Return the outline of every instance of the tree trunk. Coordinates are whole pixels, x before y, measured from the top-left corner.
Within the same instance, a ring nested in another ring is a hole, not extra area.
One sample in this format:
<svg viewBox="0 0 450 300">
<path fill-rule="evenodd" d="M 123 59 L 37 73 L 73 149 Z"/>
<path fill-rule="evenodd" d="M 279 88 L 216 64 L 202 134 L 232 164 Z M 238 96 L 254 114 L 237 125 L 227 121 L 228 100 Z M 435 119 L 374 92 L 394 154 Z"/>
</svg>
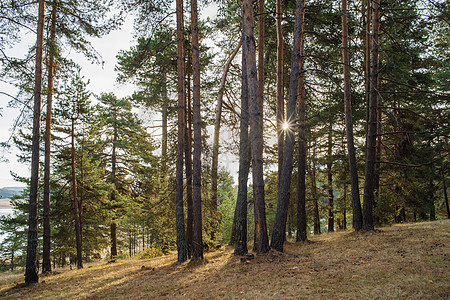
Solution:
<svg viewBox="0 0 450 300">
<path fill-rule="evenodd" d="M 327 171 L 327 181 L 328 203 L 328 232 L 333 232 L 334 230 L 334 199 L 333 190 L 332 167 L 332 130 L 333 130 L 331 118 L 331 112 L 329 113 L 330 120 L 328 138 Z"/>
<path fill-rule="evenodd" d="M 282 11 L 281 0 L 276 0 L 276 20 L 277 42 L 277 107 L 277 134 L 278 156 L 278 186 L 280 186 L 281 172 L 283 160 L 284 140 L 284 136 L 283 125 L 285 117 L 284 110 L 284 52 L 284 42 L 282 32 Z"/>
<path fill-rule="evenodd" d="M 178 133 L 177 152 L 176 175 L 176 221 L 177 243 L 178 261 L 182 262 L 186 261 L 187 257 L 184 220 L 183 197 L 183 155 L 185 139 L 185 126 L 184 122 L 185 116 L 184 117 L 185 109 L 185 74 L 184 49 L 184 37 L 183 4 L 183 0 L 177 0 L 176 3 L 177 27 L 177 60 L 178 82 Z"/>
<path fill-rule="evenodd" d="M 307 241 L 306 220 L 306 137 L 305 133 L 306 127 L 306 98 L 304 66 L 304 23 L 305 9 L 303 5 L 301 16 L 301 23 L 302 21 L 301 30 L 302 30 L 301 35 L 300 48 L 301 54 L 299 71 L 300 69 L 300 74 L 298 92 L 299 95 L 298 100 L 298 142 L 298 172 L 297 195 L 297 232 L 296 241 Z"/>
<path fill-rule="evenodd" d="M 77 183 L 76 179 L 75 156 L 75 120 L 76 119 L 72 118 L 71 144 L 71 162 L 72 182 L 73 204 L 74 215 L 75 231 L 76 242 L 77 260 L 77 269 L 83 268 L 82 259 L 82 247 L 81 232 L 79 214 L 79 206 L 77 196 Z"/>
<path fill-rule="evenodd" d="M 285 143 L 283 157 L 283 164 L 280 185 L 278 189 L 278 200 L 274 228 L 271 243 L 272 248 L 282 252 L 285 239 L 285 233 L 287 213 L 289 205 L 290 191 L 290 187 L 293 165 L 293 157 L 295 138 L 294 133 L 296 105 L 297 101 L 298 85 L 300 73 L 301 48 L 302 22 L 302 11 L 304 7 L 304 0 L 296 0 L 296 13 L 294 29 L 294 34 L 293 49 L 291 61 L 291 72 L 289 90 L 289 96 L 287 106 L 287 117 L 286 121 L 289 127 L 286 131 Z"/>
<path fill-rule="evenodd" d="M 110 199 L 113 210 L 116 205 L 115 200 L 116 202 L 116 188 L 117 190 L 116 181 L 117 183 L 116 176 L 116 170 L 117 158 L 116 151 L 118 135 L 117 122 L 117 116 L 116 107 L 114 107 L 114 118 L 115 120 L 114 125 L 113 140 L 112 145 L 111 168 L 111 181 L 113 185 L 113 191 L 111 192 Z M 115 222 L 115 218 L 113 216 L 111 223 L 110 229 L 111 245 L 111 259 L 117 258 L 117 241 L 116 230 L 117 226 Z"/>
<path fill-rule="evenodd" d="M 222 109 L 223 103 L 223 96 L 225 88 L 226 81 L 229 69 L 233 60 L 239 51 L 242 44 L 242 40 L 240 40 L 238 44 L 226 62 L 222 76 L 220 85 L 218 91 L 218 95 L 216 109 L 216 113 L 214 127 L 213 147 L 212 152 L 211 182 L 211 197 L 212 205 L 217 209 L 217 199 L 218 177 L 218 167 L 219 145 L 219 140 L 221 124 Z M 215 229 L 212 233 L 212 239 L 214 239 L 214 235 Z M 234 245 L 234 241 L 231 243 L 231 239 L 229 243 Z M 232 228 L 235 228 L 234 224 Z"/>
<path fill-rule="evenodd" d="M 379 7 L 379 2 L 374 0 L 373 5 L 372 21 L 373 25 L 371 56 L 370 81 L 370 92 L 369 99 L 367 127 L 365 165 L 365 178 L 363 204 L 363 230 L 374 230 L 373 214 L 374 196 L 376 148 L 377 118 L 377 101 L 378 61 L 378 51 Z"/>
<path fill-rule="evenodd" d="M 38 283 L 38 276 L 36 263 L 38 238 L 37 235 L 37 214 L 38 194 L 39 172 L 39 156 L 40 128 L 41 106 L 42 78 L 42 63 L 43 41 L 45 2 L 44 0 L 39 0 L 38 21 L 37 31 L 36 62 L 35 78 L 34 99 L 33 129 L 32 138 L 31 178 L 30 183 L 29 217 L 28 228 L 27 255 L 26 261 L 25 284 Z"/>
<path fill-rule="evenodd" d="M 448 196 L 447 191 L 446 180 L 444 171 L 444 167 L 441 167 L 441 173 L 443 185 L 444 195 L 445 202 L 447 215 L 447 218 L 450 219 L 450 212 Z"/>
<path fill-rule="evenodd" d="M 186 230 L 186 237 L 187 255 L 190 259 L 192 257 L 193 243 L 193 189 L 192 166 L 192 120 L 191 97 L 191 88 L 190 75 L 187 71 L 186 92 L 186 96 L 187 100 L 185 112 L 185 161 L 186 183 L 186 203 L 187 207 Z M 188 52 L 187 59 L 188 67 L 191 64 L 189 47 L 186 52 Z"/>
<path fill-rule="evenodd" d="M 250 165 L 250 145 L 248 128 L 249 126 L 249 118 L 248 105 L 249 97 L 248 92 L 247 67 L 247 56 L 248 48 L 246 43 L 242 43 L 242 72 L 241 95 L 240 133 L 239 150 L 239 164 L 238 187 L 238 192 L 236 204 L 235 239 L 234 248 L 234 255 L 243 255 L 248 252 L 247 243 L 247 191 L 248 177 Z M 242 40 L 244 40 L 244 34 L 242 34 Z"/>
<path fill-rule="evenodd" d="M 48 52 L 49 59 L 48 62 L 48 80 L 47 103 L 46 118 L 45 139 L 44 184 L 43 213 L 43 252 L 42 273 L 47 273 L 51 272 L 50 247 L 51 232 L 50 227 L 50 173 L 51 135 L 52 100 L 53 92 L 54 57 L 56 49 L 55 39 L 56 33 L 56 13 L 57 9 L 56 2 L 54 0 L 51 14 L 50 37 Z"/>
<path fill-rule="evenodd" d="M 167 153 L 167 145 L 168 141 L 167 137 L 168 119 L 167 115 L 168 115 L 167 109 L 169 100 L 168 96 L 167 85 L 167 73 L 166 70 L 163 76 L 164 80 L 163 87 L 163 96 L 164 100 L 162 110 L 162 148 L 161 146 L 162 166 L 163 171 L 164 175 L 166 171 Z"/>
<path fill-rule="evenodd" d="M 314 234 L 319 234 L 321 233 L 320 226 L 320 220 L 318 202 L 317 192 L 316 179 L 316 168 L 315 164 L 316 150 L 316 146 L 314 143 L 313 149 L 312 166 L 312 176 L 311 180 L 312 184 L 312 193 L 314 204 Z"/>
<path fill-rule="evenodd" d="M 345 119 L 348 155 L 351 187 L 353 215 L 353 222 L 355 230 L 358 231 L 362 229 L 362 213 L 359 192 L 359 187 L 357 167 L 356 156 L 354 141 L 352 116 L 351 95 L 350 72 L 349 50 L 348 45 L 348 32 L 347 9 L 347 0 L 342 0 L 342 39 L 343 51 L 342 49 L 343 63 L 344 89 Z"/>
<path fill-rule="evenodd" d="M 191 15 L 192 37 L 193 86 L 193 114 L 194 136 L 193 167 L 193 260 L 199 259 L 203 259 L 202 223 L 201 198 L 201 152 L 202 148 L 201 141 L 201 123 L 200 100 L 200 68 L 199 45 L 198 13 L 197 8 L 197 0 L 191 0 Z M 217 212 L 217 202 L 215 209 Z"/>
<path fill-rule="evenodd" d="M 255 249 L 258 254 L 266 253 L 269 249 L 265 212 L 264 187 L 263 170 L 263 121 L 262 100 L 259 95 L 259 90 L 257 78 L 256 57 L 254 31 L 253 4 L 252 0 L 244 0 L 244 42 L 248 50 L 247 57 L 247 68 L 250 121 L 251 150 L 252 166 L 253 192 L 255 223 Z"/>
</svg>

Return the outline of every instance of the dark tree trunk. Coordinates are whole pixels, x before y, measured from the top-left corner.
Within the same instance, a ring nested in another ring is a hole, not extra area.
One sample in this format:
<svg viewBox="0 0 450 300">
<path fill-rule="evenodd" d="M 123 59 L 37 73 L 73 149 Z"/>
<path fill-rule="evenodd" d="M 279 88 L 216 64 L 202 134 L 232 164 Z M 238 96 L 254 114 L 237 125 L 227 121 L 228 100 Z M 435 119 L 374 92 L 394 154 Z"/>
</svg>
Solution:
<svg viewBox="0 0 450 300">
<path fill-rule="evenodd" d="M 83 268 L 82 259 L 82 248 L 81 231 L 79 215 L 79 205 L 77 195 L 77 182 L 76 178 L 75 157 L 75 120 L 76 119 L 72 118 L 71 144 L 71 162 L 72 182 L 73 204 L 74 216 L 75 230 L 77 257 L 77 269 Z"/>
<path fill-rule="evenodd" d="M 48 51 L 48 86 L 47 103 L 46 118 L 45 139 L 44 184 L 43 213 L 43 252 L 42 273 L 47 273 L 51 272 L 50 245 L 51 234 L 50 225 L 50 168 L 51 140 L 51 129 L 52 107 L 53 85 L 54 57 L 56 50 L 55 40 L 56 32 L 56 14 L 57 8 L 55 0 L 53 3 L 51 15 L 50 36 Z"/>
<path fill-rule="evenodd" d="M 236 232 L 236 224 L 238 211 L 237 206 L 236 204 L 234 211 L 234 213 L 233 217 L 231 233 L 229 243 L 227 243 L 231 246 L 235 244 Z"/>
<path fill-rule="evenodd" d="M 287 117 L 286 121 L 289 127 L 286 131 L 285 144 L 283 156 L 283 166 L 281 172 L 281 178 L 280 185 L 278 189 L 278 198 L 277 209 L 271 243 L 272 248 L 282 252 L 285 239 L 285 232 L 288 206 L 289 208 L 290 187 L 293 165 L 293 157 L 295 138 L 293 127 L 295 127 L 295 117 L 299 78 L 300 74 L 299 66 L 301 58 L 301 51 L 302 19 L 302 11 L 304 7 L 304 0 L 296 0 L 296 15 L 295 20 L 293 48 L 291 63 L 291 72 L 289 90 L 289 96 L 287 106 Z"/>
<path fill-rule="evenodd" d="M 255 223 L 255 249 L 258 254 L 265 253 L 269 250 L 265 211 L 263 168 L 263 122 L 262 99 L 260 97 L 257 77 L 255 44 L 254 31 L 253 2 L 250 0 L 244 0 L 244 42 L 248 50 L 247 57 L 247 72 L 250 120 L 251 152 L 252 166 L 253 192 Z"/>
<path fill-rule="evenodd" d="M 162 145 L 161 149 L 162 163 L 162 167 L 164 175 L 166 171 L 167 151 L 167 147 L 168 141 L 167 137 L 168 125 L 168 114 L 167 109 L 169 100 L 168 96 L 167 85 L 167 72 L 165 72 L 164 75 L 163 92 L 163 96 L 164 100 L 162 110 Z"/>
<path fill-rule="evenodd" d="M 243 255 L 248 252 L 247 243 L 247 188 L 250 163 L 250 145 L 248 129 L 249 125 L 249 114 L 248 110 L 249 104 L 247 72 L 247 56 L 248 48 L 246 43 L 242 43 L 242 72 L 241 95 L 240 133 L 239 150 L 239 164 L 238 187 L 238 192 L 236 204 L 235 232 L 234 255 Z M 241 38 L 244 39 L 244 33 Z"/>
<path fill-rule="evenodd" d="M 43 42 L 44 21 L 45 5 L 45 1 L 41 0 L 39 2 L 36 53 L 36 65 L 35 76 L 34 99 L 33 129 L 32 136 L 32 147 L 31 170 L 30 191 L 29 212 L 28 231 L 27 252 L 25 278 L 25 284 L 38 283 L 38 276 L 36 263 L 38 238 L 37 235 L 37 216 L 38 194 L 39 172 L 39 156 L 40 128 L 41 106 L 42 78 L 42 64 Z"/>
<path fill-rule="evenodd" d="M 349 51 L 348 44 L 348 32 L 347 9 L 347 0 L 342 0 L 342 26 L 343 64 L 344 86 L 344 95 L 345 117 L 346 129 L 347 145 L 349 165 L 352 198 L 353 218 L 353 222 L 355 230 L 358 231 L 362 229 L 362 213 L 359 192 L 359 187 L 357 167 L 353 130 L 351 96 L 350 71 Z"/>
<path fill-rule="evenodd" d="M 183 0 L 177 0 L 176 3 L 177 27 L 177 60 L 178 82 L 178 133 L 177 152 L 176 175 L 176 221 L 177 243 L 178 261 L 182 262 L 186 261 L 187 257 L 185 231 L 183 201 L 183 155 L 185 139 L 185 126 L 184 122 L 185 118 L 185 74 L 184 47 L 184 35 L 183 4 Z"/>
<path fill-rule="evenodd" d="M 328 140 L 327 161 L 327 182 L 328 204 L 328 232 L 334 232 L 334 201 L 333 189 L 332 166 L 333 162 L 332 155 L 332 149 L 333 145 L 332 136 L 332 132 L 333 128 L 331 112 L 330 111 L 329 116 L 330 120 L 328 136 Z"/>
<path fill-rule="evenodd" d="M 450 219 L 450 212 L 448 196 L 447 192 L 446 179 L 444 171 L 444 167 L 441 167 L 441 173 L 443 186 L 444 194 L 445 204 L 446 206 L 447 218 Z"/>
<path fill-rule="evenodd" d="M 187 100 L 185 112 L 185 161 L 186 183 L 186 203 L 187 207 L 186 230 L 186 237 L 187 255 L 190 259 L 192 257 L 193 241 L 193 189 L 192 164 L 192 120 L 191 97 L 191 83 L 190 76 L 188 73 L 186 84 L 186 96 Z M 188 66 L 191 64 L 190 58 L 189 47 L 188 50 L 188 62 L 187 60 Z"/>
<path fill-rule="evenodd" d="M 202 203 L 201 194 L 201 152 L 202 148 L 201 141 L 201 123 L 200 100 L 200 68 L 199 45 L 198 13 L 197 8 L 197 0 L 191 0 L 192 44 L 193 80 L 193 114 L 194 136 L 193 167 L 193 259 L 203 259 L 202 223 L 202 214 L 201 207 Z M 217 202 L 215 208 L 217 212 Z"/>
<path fill-rule="evenodd" d="M 212 205 L 217 209 L 217 199 L 218 177 L 218 166 L 219 146 L 219 142 L 221 123 L 222 112 L 223 102 L 223 96 L 225 88 L 226 81 L 229 69 L 234 58 L 237 54 L 242 44 L 242 40 L 241 39 L 233 52 L 228 59 L 225 65 L 222 76 L 221 81 L 218 92 L 218 96 L 217 101 L 214 128 L 213 146 L 212 153 L 211 182 L 211 197 Z M 212 239 L 214 239 L 214 235 L 215 229 L 212 232 Z M 234 240 L 232 243 L 230 239 L 230 245 L 234 244 Z M 232 228 L 235 229 L 234 223 Z M 233 234 L 232 237 L 233 240 Z"/>
<path fill-rule="evenodd" d="M 372 22 L 373 26 L 371 56 L 370 81 L 370 90 L 369 99 L 367 127 L 366 144 L 365 167 L 365 178 L 363 204 L 363 230 L 374 230 L 373 214 L 374 196 L 376 148 L 377 118 L 377 101 L 378 61 L 378 51 L 379 7 L 379 2 L 375 1 L 373 3 Z"/>
<path fill-rule="evenodd" d="M 430 217 L 430 221 L 432 221 L 436 220 L 436 213 L 434 197 L 434 187 L 432 178 L 430 176 L 429 183 L 429 193 Z"/>
<path fill-rule="evenodd" d="M 111 193 L 110 198 L 111 204 L 114 210 L 116 203 L 116 188 L 117 190 L 116 170 L 117 158 L 116 151 L 118 135 L 117 122 L 117 116 L 116 107 L 114 107 L 114 117 L 115 121 L 113 131 L 114 129 L 113 136 L 112 148 L 111 165 L 111 181 L 113 185 L 113 190 Z M 111 242 L 111 259 L 117 258 L 117 243 L 116 228 L 117 226 L 115 222 L 115 218 L 113 216 L 111 223 L 111 230 L 110 234 Z"/>
<path fill-rule="evenodd" d="M 282 32 L 282 9 L 281 0 L 276 0 L 276 20 L 277 42 L 277 106 L 277 134 L 278 156 L 278 186 L 280 185 L 281 173 L 282 166 L 283 160 L 284 138 L 283 124 L 285 116 L 284 111 L 284 57 L 283 53 L 284 49 L 284 42 Z"/>
<path fill-rule="evenodd" d="M 305 10 L 304 5 L 301 14 L 302 25 L 301 26 L 301 40 L 300 49 L 301 53 L 300 64 L 300 74 L 298 92 L 299 96 L 298 107 L 298 170 L 297 195 L 297 232 L 296 241 L 307 241 L 306 206 L 306 133 L 305 135 L 306 127 L 306 98 L 304 66 L 304 22 Z"/>
<path fill-rule="evenodd" d="M 319 234 L 321 233 L 320 226 L 320 220 L 318 202 L 317 192 L 316 179 L 316 168 L 315 163 L 316 151 L 316 147 L 315 143 L 313 147 L 312 166 L 312 173 L 311 171 L 312 176 L 311 180 L 312 186 L 312 193 L 314 204 L 314 234 Z"/>
<path fill-rule="evenodd" d="M 347 184 L 345 184 L 344 187 L 344 199 L 343 216 L 343 230 L 346 230 L 347 228 L 347 219 L 346 215 L 347 211 Z"/>
</svg>

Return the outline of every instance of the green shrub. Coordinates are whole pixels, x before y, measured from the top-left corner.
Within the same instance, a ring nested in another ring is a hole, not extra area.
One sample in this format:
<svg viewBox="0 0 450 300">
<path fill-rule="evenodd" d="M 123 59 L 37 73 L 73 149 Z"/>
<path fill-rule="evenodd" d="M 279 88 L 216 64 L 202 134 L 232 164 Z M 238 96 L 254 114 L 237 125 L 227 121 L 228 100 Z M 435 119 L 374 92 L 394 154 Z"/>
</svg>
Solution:
<svg viewBox="0 0 450 300">
<path fill-rule="evenodd" d="M 158 248 L 151 247 L 149 248 L 144 248 L 144 250 L 138 253 L 136 256 L 139 259 L 145 259 L 152 258 L 156 257 L 161 256 L 164 254 L 162 250 Z"/>
</svg>

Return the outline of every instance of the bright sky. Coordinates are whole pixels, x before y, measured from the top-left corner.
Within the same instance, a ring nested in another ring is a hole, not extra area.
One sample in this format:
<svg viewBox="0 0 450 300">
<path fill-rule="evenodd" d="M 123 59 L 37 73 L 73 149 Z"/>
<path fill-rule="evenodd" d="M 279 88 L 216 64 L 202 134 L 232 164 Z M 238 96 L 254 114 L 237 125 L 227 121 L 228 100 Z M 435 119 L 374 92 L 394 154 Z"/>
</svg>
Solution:
<svg viewBox="0 0 450 300">
<path fill-rule="evenodd" d="M 120 30 L 114 31 L 100 39 L 92 39 L 92 45 L 101 55 L 104 62 L 104 66 L 92 64 L 80 54 L 74 52 L 70 53 L 71 58 L 82 66 L 82 73 L 86 78 L 90 80 L 89 90 L 95 94 L 99 94 L 103 92 L 114 92 L 119 98 L 133 93 L 133 85 L 120 85 L 116 83 L 116 73 L 113 71 L 117 61 L 116 56 L 121 49 L 128 49 L 134 44 L 135 40 L 133 36 L 133 21 L 130 17 L 125 23 Z M 14 181 L 10 173 L 12 171 L 22 176 L 29 176 L 30 170 L 28 165 L 18 163 L 16 157 L 17 149 L 12 148 L 8 153 L 0 149 L 0 187 L 15 186 L 23 185 Z M 11 135 L 11 128 L 14 121 L 17 117 L 19 113 L 19 109 L 8 108 L 8 102 L 10 98 L 2 94 L 1 92 L 6 92 L 12 95 L 16 93 L 14 89 L 0 82 L 0 112 L 0 142 L 6 142 Z M 23 57 L 28 49 L 29 45 L 34 42 L 35 38 L 34 34 L 23 32 L 22 42 L 6 52 L 18 57 Z M 233 165 L 237 162 L 235 157 L 224 154 L 220 160 L 225 168 L 230 169 L 237 169 Z M 208 7 L 206 10 L 200 13 L 200 17 L 213 16 L 216 12 L 216 7 Z"/>
</svg>

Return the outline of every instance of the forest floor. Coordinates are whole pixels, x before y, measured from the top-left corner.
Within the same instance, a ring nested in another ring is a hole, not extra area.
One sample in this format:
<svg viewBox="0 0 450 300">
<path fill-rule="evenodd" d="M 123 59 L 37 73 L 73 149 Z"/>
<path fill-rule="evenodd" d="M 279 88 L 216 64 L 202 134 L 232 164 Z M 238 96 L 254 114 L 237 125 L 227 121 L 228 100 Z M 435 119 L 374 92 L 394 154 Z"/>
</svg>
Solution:
<svg viewBox="0 0 450 300">
<path fill-rule="evenodd" d="M 69 270 L 40 278 L 40 283 L 24 287 L 22 274 L 0 274 L 0 298 L 17 299 L 179 299 L 320 299 L 449 299 L 450 292 L 450 219 L 441 221 L 405 224 L 380 228 L 373 232 L 359 233 L 348 231 L 311 236 L 308 243 L 287 243 L 284 254 L 271 250 L 268 254 L 256 256 L 253 260 L 241 262 L 240 257 L 234 257 L 232 248 L 228 246 L 214 252 L 205 253 L 205 261 L 177 263 L 175 254 L 147 260 L 127 259 L 111 263 L 103 263 L 92 265 L 80 270 Z"/>
</svg>

